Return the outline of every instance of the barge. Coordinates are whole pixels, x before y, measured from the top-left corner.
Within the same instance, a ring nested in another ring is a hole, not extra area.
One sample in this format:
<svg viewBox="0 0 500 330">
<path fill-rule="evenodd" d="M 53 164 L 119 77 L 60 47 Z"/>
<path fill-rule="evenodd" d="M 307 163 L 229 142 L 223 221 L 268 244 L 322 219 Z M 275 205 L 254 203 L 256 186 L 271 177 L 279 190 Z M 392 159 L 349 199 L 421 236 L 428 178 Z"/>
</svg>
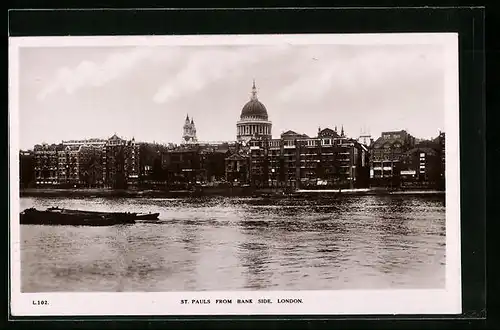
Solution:
<svg viewBox="0 0 500 330">
<path fill-rule="evenodd" d="M 109 215 L 118 217 L 123 218 L 130 218 L 136 220 L 157 220 L 159 216 L 159 213 L 139 213 L 117 212 L 110 212 L 88 211 L 78 210 L 66 209 L 62 209 L 57 207 L 48 208 L 49 211 L 60 210 L 69 214 L 96 214 L 108 216 Z"/>
<path fill-rule="evenodd" d="M 20 215 L 20 224 L 56 225 L 92 226 L 109 226 L 123 224 L 132 224 L 136 222 L 136 220 L 154 220 L 158 219 L 159 213 L 143 213 L 143 214 L 124 212 L 104 212 L 64 209 L 53 207 L 46 210 L 39 210 L 32 208 L 24 210 Z"/>
<path fill-rule="evenodd" d="M 34 208 L 23 210 L 20 215 L 20 224 L 56 225 L 92 226 L 108 226 L 122 224 L 131 224 L 135 223 L 135 215 L 128 213 L 108 213 L 79 211 L 73 210 L 56 209 L 38 210 Z"/>
</svg>

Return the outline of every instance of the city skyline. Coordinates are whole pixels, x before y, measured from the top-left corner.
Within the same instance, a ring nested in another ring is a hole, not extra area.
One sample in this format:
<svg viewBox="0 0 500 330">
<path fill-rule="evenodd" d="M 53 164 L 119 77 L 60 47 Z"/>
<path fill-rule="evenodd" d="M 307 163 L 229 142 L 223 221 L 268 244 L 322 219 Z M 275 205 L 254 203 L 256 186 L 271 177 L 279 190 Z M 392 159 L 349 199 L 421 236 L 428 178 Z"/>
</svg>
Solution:
<svg viewBox="0 0 500 330">
<path fill-rule="evenodd" d="M 291 130 L 313 136 L 319 127 L 323 128 L 343 125 L 346 135 L 356 139 L 365 128 L 375 139 L 384 131 L 405 129 L 417 138 L 434 138 L 444 127 L 444 73 L 443 49 L 438 45 L 282 45 L 113 47 L 96 47 L 20 48 L 19 99 L 20 149 L 29 149 L 42 142 L 57 143 L 63 140 L 94 138 L 108 138 L 114 134 L 127 139 L 134 137 L 137 141 L 180 144 L 183 123 L 187 114 L 195 120 L 199 141 L 234 141 L 236 137 L 236 122 L 245 103 L 249 100 L 253 79 L 255 79 L 260 100 L 266 107 L 273 125 L 272 135 L 275 139 L 284 131 Z M 434 125 L 423 125 L 430 117 Z"/>
</svg>

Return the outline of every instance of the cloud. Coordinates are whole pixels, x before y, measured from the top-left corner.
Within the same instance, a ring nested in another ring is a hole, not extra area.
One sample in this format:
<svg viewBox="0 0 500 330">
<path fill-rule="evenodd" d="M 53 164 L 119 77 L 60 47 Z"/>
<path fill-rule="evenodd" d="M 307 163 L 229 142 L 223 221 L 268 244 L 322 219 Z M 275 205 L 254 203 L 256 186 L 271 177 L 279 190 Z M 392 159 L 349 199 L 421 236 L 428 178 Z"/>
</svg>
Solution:
<svg viewBox="0 0 500 330">
<path fill-rule="evenodd" d="M 159 103 L 165 103 L 182 96 L 202 90 L 211 83 L 215 82 L 232 74 L 237 74 L 240 72 L 248 72 L 248 68 L 253 64 L 265 60 L 269 60 L 286 53 L 288 49 L 288 45 L 279 45 L 270 47 L 257 46 L 253 47 L 200 50 L 196 50 L 186 57 L 185 64 L 179 66 L 180 70 L 166 81 L 163 85 L 159 87 L 153 98 L 154 102 Z"/>
<path fill-rule="evenodd" d="M 364 51 L 359 51 L 349 55 L 309 50 L 302 53 L 302 60 L 298 59 L 297 62 L 301 68 L 301 72 L 297 72 L 297 79 L 282 89 L 278 95 L 279 100 L 293 102 L 297 100 L 308 101 L 320 100 L 335 91 L 346 93 L 359 93 L 361 89 L 375 90 L 389 86 L 397 88 L 402 83 L 407 84 L 414 81 L 420 82 L 431 79 L 438 73 L 442 71 L 442 53 L 433 48 L 407 48 L 387 49 L 381 50 L 368 49 Z"/>
<path fill-rule="evenodd" d="M 61 91 L 69 94 L 73 94 L 81 89 L 89 87 L 99 87 L 126 76 L 142 61 L 156 61 L 164 63 L 161 69 L 168 73 L 168 80 L 158 88 L 153 98 L 156 103 L 164 103 L 180 96 L 201 90 L 211 83 L 232 74 L 244 71 L 247 67 L 264 59 L 270 59 L 277 55 L 285 53 L 288 49 L 288 45 L 279 45 L 275 46 L 223 47 L 208 48 L 204 47 L 138 47 L 125 51 L 110 53 L 102 62 L 83 60 L 77 65 L 72 67 L 65 66 L 58 69 L 50 83 L 46 85 L 37 93 L 37 100 L 43 100 L 53 94 Z"/>
<path fill-rule="evenodd" d="M 102 86 L 105 84 L 121 77 L 132 70 L 137 63 L 147 58 L 151 58 L 153 52 L 153 48 L 135 48 L 131 50 L 123 52 L 116 52 L 108 55 L 104 61 L 100 63 L 84 60 L 80 62 L 77 66 L 71 68 L 67 67 L 63 67 L 58 70 L 53 81 L 42 89 L 37 96 L 38 100 L 43 100 L 48 96 L 59 91 L 64 91 L 70 95 L 82 88 L 91 86 L 94 87 Z"/>
</svg>

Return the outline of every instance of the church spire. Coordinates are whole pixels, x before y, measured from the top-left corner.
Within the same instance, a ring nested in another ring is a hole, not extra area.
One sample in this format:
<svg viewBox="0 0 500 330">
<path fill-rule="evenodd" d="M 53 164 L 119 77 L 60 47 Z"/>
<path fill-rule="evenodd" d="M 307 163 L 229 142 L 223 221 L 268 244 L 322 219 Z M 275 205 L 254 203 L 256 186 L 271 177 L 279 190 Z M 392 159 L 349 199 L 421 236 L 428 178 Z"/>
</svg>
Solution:
<svg viewBox="0 0 500 330">
<path fill-rule="evenodd" d="M 183 143 L 193 143 L 197 141 L 195 124 L 194 123 L 194 116 L 190 119 L 188 114 L 186 117 L 185 123 L 183 127 L 183 135 L 182 137 Z"/>
<path fill-rule="evenodd" d="M 251 100 L 257 100 L 257 90 L 255 84 L 255 79 L 253 79 L 252 93 Z"/>
<path fill-rule="evenodd" d="M 341 131 L 341 136 L 344 137 L 344 129 L 342 124 Z"/>
</svg>

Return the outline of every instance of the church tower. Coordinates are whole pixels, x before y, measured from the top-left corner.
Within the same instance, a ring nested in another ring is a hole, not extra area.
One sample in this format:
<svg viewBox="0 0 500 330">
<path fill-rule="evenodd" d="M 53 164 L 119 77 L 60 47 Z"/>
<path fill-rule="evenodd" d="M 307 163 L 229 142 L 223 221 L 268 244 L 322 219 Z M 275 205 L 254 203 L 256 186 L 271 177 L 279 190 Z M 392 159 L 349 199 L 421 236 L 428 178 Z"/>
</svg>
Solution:
<svg viewBox="0 0 500 330">
<path fill-rule="evenodd" d="M 182 140 L 184 144 L 195 143 L 197 142 L 196 131 L 195 123 L 193 118 L 190 119 L 188 115 L 187 114 L 183 128 L 183 133 Z"/>
<path fill-rule="evenodd" d="M 371 135 L 366 127 L 363 127 L 361 130 L 360 135 L 358 139 L 358 142 L 365 145 L 369 147 L 371 143 Z"/>
</svg>

